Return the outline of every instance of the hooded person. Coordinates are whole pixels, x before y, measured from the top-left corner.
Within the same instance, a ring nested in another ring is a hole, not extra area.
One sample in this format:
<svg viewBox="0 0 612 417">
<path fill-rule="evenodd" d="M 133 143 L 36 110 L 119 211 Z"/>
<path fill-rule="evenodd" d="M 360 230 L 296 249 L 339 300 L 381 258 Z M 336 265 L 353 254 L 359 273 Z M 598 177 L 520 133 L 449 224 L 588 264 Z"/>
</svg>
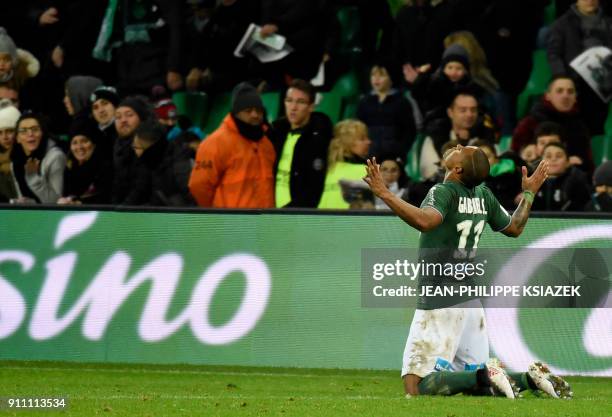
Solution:
<svg viewBox="0 0 612 417">
<path fill-rule="evenodd" d="M 99 143 L 102 138 L 102 134 L 97 127 L 94 121 L 90 119 L 79 118 L 74 120 L 70 128 L 70 150 L 64 173 L 64 182 L 63 197 L 58 200 L 59 204 L 109 204 L 112 184 L 112 165 L 111 161 L 102 157 L 99 148 Z"/>
<path fill-rule="evenodd" d="M 67 81 L 65 85 L 65 91 L 64 104 L 69 115 L 74 118 L 84 116 L 89 117 L 90 107 L 90 98 L 92 94 L 98 87 L 102 85 L 102 81 L 98 78 L 89 76 L 72 76 Z"/>
<path fill-rule="evenodd" d="M 5 85 L 17 91 L 21 90 L 27 80 L 36 76 L 40 70 L 40 63 L 30 52 L 17 48 L 12 38 L 10 37 L 5 28 L 0 27 L 0 61 L 2 61 L 2 65 L 0 65 L 0 85 Z"/>
<path fill-rule="evenodd" d="M 0 108 L 0 202 L 8 202 L 12 199 L 18 197 L 17 188 L 12 171 L 11 157 L 11 153 L 15 143 L 16 124 L 21 115 L 18 109 L 11 105 Z"/>
<path fill-rule="evenodd" d="M 429 64 L 418 68 L 418 75 L 411 89 L 413 97 L 417 100 L 424 118 L 425 127 L 429 126 L 433 121 L 446 118 L 446 109 L 453 98 L 455 89 L 468 86 L 478 94 L 479 98 L 482 94 L 482 89 L 478 87 L 471 81 L 468 51 L 460 44 L 451 44 L 444 52 L 439 68 L 431 73 Z"/>
<path fill-rule="evenodd" d="M 276 157 L 274 147 L 265 132 L 263 103 L 256 89 L 248 83 L 240 83 L 233 89 L 231 111 L 224 119 L 218 129 L 199 145 L 194 166 L 189 181 L 189 189 L 199 206 L 206 207 L 247 208 L 274 208 L 274 165 Z"/>
</svg>

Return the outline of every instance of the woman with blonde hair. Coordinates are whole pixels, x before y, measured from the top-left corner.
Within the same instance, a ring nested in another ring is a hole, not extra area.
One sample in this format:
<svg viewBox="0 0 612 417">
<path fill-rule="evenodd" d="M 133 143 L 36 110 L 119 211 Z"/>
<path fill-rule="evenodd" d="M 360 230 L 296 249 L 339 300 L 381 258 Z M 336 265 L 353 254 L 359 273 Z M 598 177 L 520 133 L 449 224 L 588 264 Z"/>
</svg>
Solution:
<svg viewBox="0 0 612 417">
<path fill-rule="evenodd" d="M 328 166 L 323 193 L 318 208 L 338 209 L 356 207 L 363 207 L 365 203 L 364 198 L 368 191 L 367 185 L 363 180 L 365 173 L 365 161 L 369 154 L 371 142 L 368 136 L 367 126 L 359 120 L 348 119 L 337 123 L 334 129 L 334 137 L 330 143 L 328 157 Z M 364 186 L 363 190 L 364 194 L 359 193 L 361 182 Z M 343 188 L 340 181 L 344 184 L 345 192 L 343 197 Z M 346 199 L 353 201 L 350 204 Z"/>
</svg>

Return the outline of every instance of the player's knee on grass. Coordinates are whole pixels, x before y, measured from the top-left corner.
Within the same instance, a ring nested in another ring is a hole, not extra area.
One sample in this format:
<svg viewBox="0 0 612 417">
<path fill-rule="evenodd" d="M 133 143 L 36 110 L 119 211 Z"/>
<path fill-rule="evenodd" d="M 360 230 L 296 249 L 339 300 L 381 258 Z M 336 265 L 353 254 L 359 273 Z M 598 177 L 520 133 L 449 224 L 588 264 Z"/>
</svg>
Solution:
<svg viewBox="0 0 612 417">
<path fill-rule="evenodd" d="M 412 374 L 408 374 L 403 377 L 404 387 L 405 393 L 414 396 L 419 395 L 419 383 L 421 382 L 422 378 L 416 375 Z"/>
</svg>

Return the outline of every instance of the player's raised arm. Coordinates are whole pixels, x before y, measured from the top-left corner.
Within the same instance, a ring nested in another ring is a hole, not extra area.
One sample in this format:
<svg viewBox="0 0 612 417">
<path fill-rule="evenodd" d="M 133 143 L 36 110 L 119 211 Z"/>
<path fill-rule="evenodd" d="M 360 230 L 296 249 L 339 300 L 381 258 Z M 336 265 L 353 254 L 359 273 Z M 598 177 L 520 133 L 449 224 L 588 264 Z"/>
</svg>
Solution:
<svg viewBox="0 0 612 417">
<path fill-rule="evenodd" d="M 411 226 L 422 232 L 426 232 L 435 228 L 441 224 L 443 220 L 442 214 L 431 208 L 419 208 L 404 201 L 392 193 L 385 185 L 380 172 L 380 165 L 376 163 L 376 159 L 372 157 L 372 160 L 368 159 L 366 169 L 367 174 L 364 180 L 369 186 L 375 195 L 382 199 L 399 217 Z"/>
<path fill-rule="evenodd" d="M 527 222 L 535 195 L 538 191 L 548 176 L 548 161 L 542 160 L 535 171 L 531 176 L 527 177 L 527 170 L 525 166 L 522 167 L 522 183 L 523 197 L 519 205 L 513 214 L 511 223 L 507 228 L 502 231 L 506 236 L 517 237 L 522 233 Z"/>
</svg>

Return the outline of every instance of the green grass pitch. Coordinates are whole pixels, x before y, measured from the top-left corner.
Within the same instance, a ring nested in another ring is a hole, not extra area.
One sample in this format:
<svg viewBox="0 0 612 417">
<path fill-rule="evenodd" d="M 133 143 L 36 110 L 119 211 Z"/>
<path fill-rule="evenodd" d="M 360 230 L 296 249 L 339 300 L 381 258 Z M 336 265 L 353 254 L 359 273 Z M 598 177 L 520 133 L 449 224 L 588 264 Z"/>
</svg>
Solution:
<svg viewBox="0 0 612 417">
<path fill-rule="evenodd" d="M 0 397 L 68 397 L 68 409 L 61 411 L 0 409 L 0 417 L 4 415 L 26 416 L 30 415 L 111 416 L 412 416 L 451 417 L 496 416 L 578 417 L 583 416 L 612 417 L 612 379 L 576 377 L 568 378 L 575 393 L 574 400 L 554 400 L 527 393 L 524 398 L 515 400 L 485 397 L 424 397 L 405 399 L 402 394 L 401 381 L 396 371 L 359 371 L 195 366 L 103 365 L 49 362 L 24 362 L 2 361 L 0 365 Z"/>
</svg>

